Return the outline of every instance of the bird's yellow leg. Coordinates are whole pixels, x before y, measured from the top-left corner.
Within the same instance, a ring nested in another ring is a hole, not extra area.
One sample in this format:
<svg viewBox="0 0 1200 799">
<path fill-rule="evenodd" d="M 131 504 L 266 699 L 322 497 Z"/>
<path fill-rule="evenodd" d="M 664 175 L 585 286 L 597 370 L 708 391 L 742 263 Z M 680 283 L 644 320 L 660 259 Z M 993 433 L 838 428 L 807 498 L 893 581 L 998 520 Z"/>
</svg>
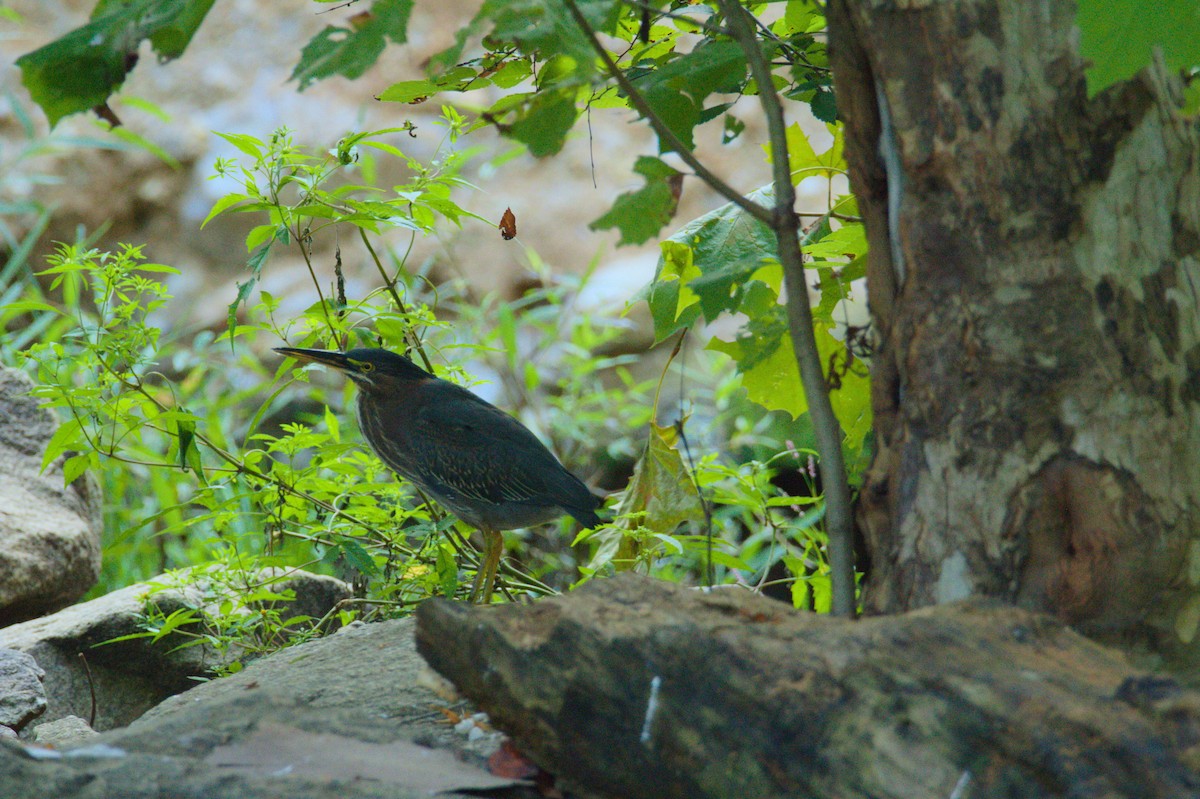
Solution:
<svg viewBox="0 0 1200 799">
<path fill-rule="evenodd" d="M 488 604 L 494 589 L 494 585 L 503 548 L 503 541 L 502 534 L 498 531 L 483 527 L 479 527 L 484 540 L 480 561 L 472 587 L 470 598 L 471 603 Z"/>
</svg>

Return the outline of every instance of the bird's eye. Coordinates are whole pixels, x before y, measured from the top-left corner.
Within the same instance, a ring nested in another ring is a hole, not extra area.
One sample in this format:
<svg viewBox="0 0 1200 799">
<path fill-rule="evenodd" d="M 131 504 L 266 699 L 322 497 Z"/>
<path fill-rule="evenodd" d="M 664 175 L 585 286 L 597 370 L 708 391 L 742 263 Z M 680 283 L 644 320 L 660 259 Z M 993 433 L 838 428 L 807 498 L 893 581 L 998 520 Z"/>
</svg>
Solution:
<svg viewBox="0 0 1200 799">
<path fill-rule="evenodd" d="M 359 366 L 362 372 L 367 373 L 373 371 L 375 367 L 372 363 L 368 362 L 360 362 Z"/>
</svg>

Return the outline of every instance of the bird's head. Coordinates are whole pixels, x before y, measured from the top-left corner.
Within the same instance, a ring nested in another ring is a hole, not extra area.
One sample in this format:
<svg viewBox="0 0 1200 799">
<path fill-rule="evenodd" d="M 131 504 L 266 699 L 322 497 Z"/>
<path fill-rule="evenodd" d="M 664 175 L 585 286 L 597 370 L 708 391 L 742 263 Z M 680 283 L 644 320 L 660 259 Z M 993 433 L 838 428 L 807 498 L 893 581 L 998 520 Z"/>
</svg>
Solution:
<svg viewBox="0 0 1200 799">
<path fill-rule="evenodd" d="M 287 356 L 328 366 L 344 373 L 363 390 L 384 390 L 401 382 L 413 382 L 431 378 L 430 374 L 405 357 L 380 348 L 361 348 L 342 352 L 330 350 L 291 348 L 275 348 L 275 351 Z"/>
</svg>

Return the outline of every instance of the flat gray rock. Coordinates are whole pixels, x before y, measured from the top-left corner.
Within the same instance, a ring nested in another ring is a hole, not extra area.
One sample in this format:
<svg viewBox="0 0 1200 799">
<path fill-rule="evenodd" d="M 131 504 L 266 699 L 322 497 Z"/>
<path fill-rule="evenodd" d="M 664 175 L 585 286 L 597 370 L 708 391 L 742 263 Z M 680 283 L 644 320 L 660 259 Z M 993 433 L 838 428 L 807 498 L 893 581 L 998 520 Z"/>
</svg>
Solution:
<svg viewBox="0 0 1200 799">
<path fill-rule="evenodd" d="M 458 796 L 469 790 L 473 796 L 509 795 L 518 781 L 491 776 L 483 767 L 486 756 L 498 749 L 500 734 L 488 731 L 472 741 L 448 721 L 448 713 L 470 713 L 463 703 L 442 698 L 427 686 L 427 668 L 414 649 L 412 619 L 351 627 L 331 636 L 286 649 L 254 662 L 237 675 L 202 684 L 166 701 L 126 728 L 109 731 L 59 751 L 0 741 L 0 786 L 18 785 L 23 799 L 116 799 L 252 799 L 287 796 L 291 799 L 406 799 L 433 796 Z"/>
</svg>

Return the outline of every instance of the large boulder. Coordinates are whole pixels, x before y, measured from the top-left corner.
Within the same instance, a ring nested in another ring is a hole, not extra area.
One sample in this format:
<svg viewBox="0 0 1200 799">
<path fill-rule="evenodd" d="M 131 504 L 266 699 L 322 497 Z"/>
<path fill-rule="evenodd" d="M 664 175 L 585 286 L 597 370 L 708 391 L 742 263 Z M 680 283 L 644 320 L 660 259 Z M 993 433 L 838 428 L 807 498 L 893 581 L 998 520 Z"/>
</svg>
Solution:
<svg viewBox="0 0 1200 799">
<path fill-rule="evenodd" d="M 95 729 L 104 730 L 126 725 L 166 698 L 192 687 L 196 679 L 210 676 L 246 654 L 236 640 L 229 640 L 229 646 L 218 648 L 208 645 L 178 646 L 199 640 L 176 633 L 157 642 L 143 636 L 121 641 L 117 639 L 145 632 L 148 614 L 164 619 L 177 611 L 194 610 L 198 621 L 184 630 L 199 634 L 212 630 L 212 621 L 225 599 L 237 601 L 238 588 L 226 575 L 196 570 L 158 578 L 146 584 L 137 584 L 45 617 L 0 629 L 0 646 L 30 654 L 44 670 L 48 709 L 42 721 L 49 722 L 73 715 L 90 721 Z M 317 620 L 351 592 L 346 584 L 333 578 L 295 571 L 270 584 L 274 592 L 293 591 L 296 599 L 280 612 L 283 617 L 305 616 Z M 257 585 L 279 575 L 261 572 L 248 579 Z"/>
<path fill-rule="evenodd" d="M 45 446 L 58 427 L 53 415 L 28 394 L 35 384 L 21 371 L 0 366 L 0 627 L 58 610 L 79 598 L 98 580 L 101 561 L 101 506 L 98 486 L 87 474 L 65 488 L 60 464 L 53 464 L 43 474 L 41 466 Z"/>
<path fill-rule="evenodd" d="M 291 647 L 256 661 L 234 676 L 208 682 L 166 702 L 128 727 L 92 736 L 82 727 L 82 737 L 55 750 L 0 740 L 0 795 L 37 799 L 107 799 L 136 796 L 145 799 L 255 799 L 286 796 L 292 799 L 417 799 L 421 797 L 514 796 L 509 790 L 520 780 L 494 776 L 482 768 L 485 758 L 499 747 L 499 734 L 470 735 L 447 722 L 447 714 L 471 715 L 458 701 L 451 704 L 427 687 L 423 665 L 414 650 L 412 619 L 354 626 L 325 638 Z"/>
<path fill-rule="evenodd" d="M 0 735 L 14 735 L 19 732 L 31 721 L 44 713 L 47 706 L 46 696 L 42 682 L 45 676 L 44 672 L 28 654 L 0 648 Z"/>
</svg>

